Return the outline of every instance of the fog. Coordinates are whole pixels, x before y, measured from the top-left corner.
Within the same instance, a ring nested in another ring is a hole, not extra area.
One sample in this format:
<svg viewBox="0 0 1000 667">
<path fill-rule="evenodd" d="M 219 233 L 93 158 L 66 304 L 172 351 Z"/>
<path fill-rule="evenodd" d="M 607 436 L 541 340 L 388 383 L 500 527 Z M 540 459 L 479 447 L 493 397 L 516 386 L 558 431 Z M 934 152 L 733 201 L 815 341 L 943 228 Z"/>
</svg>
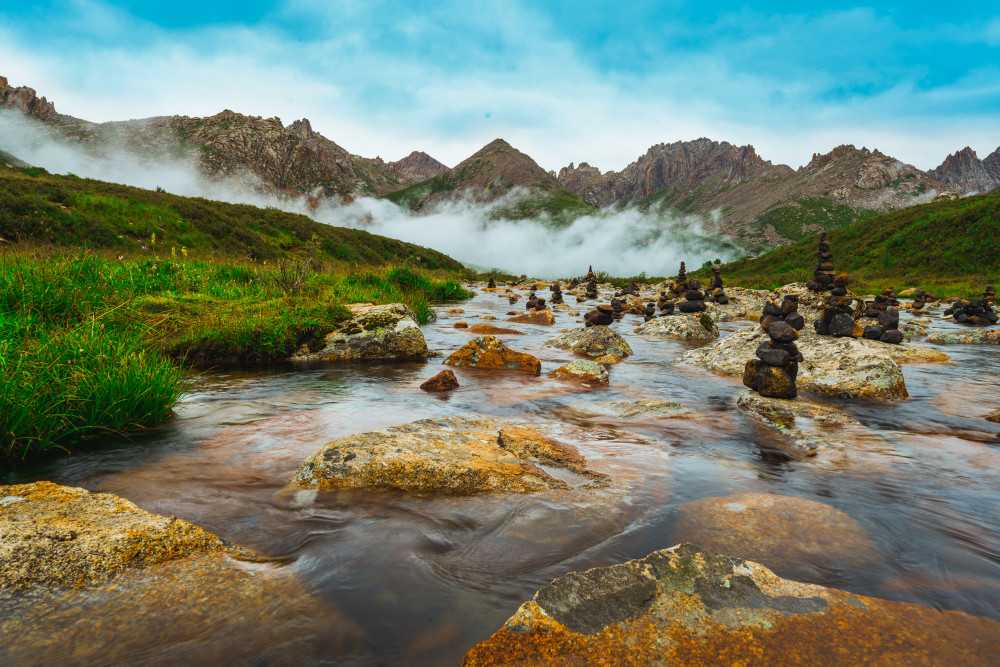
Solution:
<svg viewBox="0 0 1000 667">
<path fill-rule="evenodd" d="M 608 210 L 579 218 L 568 226 L 558 227 L 546 219 L 513 221 L 494 218 L 498 210 L 526 193 L 514 191 L 495 203 L 481 203 L 467 199 L 440 203 L 416 215 L 387 200 L 367 197 L 348 203 L 329 198 L 310 208 L 304 198 L 286 198 L 265 194 L 254 176 L 219 180 L 204 177 L 194 162 L 175 159 L 143 159 L 119 147 L 102 146 L 99 154 L 54 136 L 47 127 L 24 118 L 19 112 L 1 112 L 0 117 L 0 148 L 24 161 L 59 174 L 70 174 L 151 189 L 158 187 L 175 194 L 272 207 L 308 215 L 326 224 L 357 228 L 439 250 L 477 269 L 495 269 L 542 278 L 562 277 L 583 274 L 589 265 L 614 275 L 673 275 L 682 259 L 694 268 L 709 260 L 733 258 L 735 248 L 705 230 L 704 221 L 697 217 L 643 212 L 637 209 Z"/>
</svg>

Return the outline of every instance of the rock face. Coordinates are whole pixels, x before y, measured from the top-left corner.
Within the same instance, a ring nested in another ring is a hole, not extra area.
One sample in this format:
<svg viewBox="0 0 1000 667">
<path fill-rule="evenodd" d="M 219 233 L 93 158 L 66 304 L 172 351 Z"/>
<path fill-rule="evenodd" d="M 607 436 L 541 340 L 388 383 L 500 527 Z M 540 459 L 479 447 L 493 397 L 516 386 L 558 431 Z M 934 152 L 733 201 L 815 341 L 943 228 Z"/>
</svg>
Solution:
<svg viewBox="0 0 1000 667">
<path fill-rule="evenodd" d="M 635 329 L 635 333 L 654 337 L 674 339 L 692 343 L 705 344 L 719 337 L 719 330 L 713 319 L 706 313 L 691 315 L 679 315 L 658 317 L 642 324 Z"/>
<path fill-rule="evenodd" d="M 494 336 L 485 336 L 474 339 L 453 353 L 445 360 L 445 364 L 457 367 L 493 370 L 509 370 L 523 372 L 539 376 L 541 367 L 540 361 L 535 357 L 529 354 L 515 351 L 506 346 L 502 341 Z"/>
<path fill-rule="evenodd" d="M 609 381 L 609 373 L 606 367 L 594 361 L 586 360 L 575 360 L 556 369 L 550 374 L 553 378 L 589 385 L 607 385 Z"/>
<path fill-rule="evenodd" d="M 352 307 L 354 317 L 335 331 L 327 335 L 323 348 L 317 351 L 304 350 L 294 356 L 292 360 L 298 362 L 400 361 L 426 359 L 429 353 L 425 339 L 416 320 L 415 314 L 402 304 Z"/>
<path fill-rule="evenodd" d="M 553 441 L 532 428 L 485 418 L 452 417 L 422 420 L 380 431 L 352 435 L 332 441 L 307 460 L 297 472 L 293 483 L 298 486 L 325 489 L 383 487 L 411 492 L 462 495 L 499 491 L 524 493 L 566 487 L 566 483 L 549 475 L 538 464 L 561 467 L 585 476 L 600 477 L 587 470 L 585 460 L 573 447 Z"/>
<path fill-rule="evenodd" d="M 878 552 L 865 530 L 847 514 L 829 505 L 800 497 L 760 493 L 743 493 L 729 496 L 705 498 L 682 505 L 673 533 L 680 541 L 696 544 L 709 551 L 727 554 L 777 567 L 786 563 L 850 569 L 864 567 L 878 560 Z"/>
<path fill-rule="evenodd" d="M 905 345 L 897 346 L 850 338 L 834 338 L 816 335 L 808 325 L 802 332 L 800 349 L 804 358 L 799 367 L 797 382 L 799 390 L 850 398 L 899 399 L 908 397 L 903 375 L 895 358 L 909 354 L 912 346 Z M 760 344 L 767 339 L 767 335 L 755 327 L 753 330 L 737 332 L 711 345 L 686 353 L 682 360 L 725 375 L 741 375 Z"/>
<path fill-rule="evenodd" d="M 596 359 L 608 355 L 613 355 L 621 358 L 631 355 L 633 351 L 625 339 L 607 326 L 596 325 L 582 329 L 576 329 L 563 333 L 556 337 L 548 340 L 545 345 L 570 351 L 576 354 Z"/>
<path fill-rule="evenodd" d="M 1000 175 L 992 173 L 971 147 L 967 146 L 961 150 L 948 156 L 940 166 L 928 173 L 943 182 L 947 183 L 956 187 L 964 194 L 976 193 L 981 194 L 986 193 L 1000 186 Z M 1000 148 L 987 160 L 1000 154 Z"/>
<path fill-rule="evenodd" d="M 652 553 L 642 559 L 565 575 L 540 589 L 493 636 L 469 650 L 464 667 L 507 665 L 640 665 L 644 666 L 741 664 L 796 665 L 989 664 L 1000 650 L 1000 623 L 958 612 L 942 612 L 916 605 L 883 600 L 780 578 L 761 564 L 698 551 L 696 547 L 684 544 Z"/>
<path fill-rule="evenodd" d="M 98 584 L 127 570 L 165 562 L 195 554 L 223 551 L 223 544 L 219 538 L 199 527 L 181 519 L 152 514 L 119 497 L 46 482 L 0 486 L 0 589 L 17 590 L 35 586 L 56 587 L 75 587 Z"/>
<path fill-rule="evenodd" d="M 425 391 L 430 392 L 443 392 L 452 390 L 459 387 L 458 381 L 453 371 L 447 369 L 438 373 L 421 384 L 420 388 Z"/>
</svg>

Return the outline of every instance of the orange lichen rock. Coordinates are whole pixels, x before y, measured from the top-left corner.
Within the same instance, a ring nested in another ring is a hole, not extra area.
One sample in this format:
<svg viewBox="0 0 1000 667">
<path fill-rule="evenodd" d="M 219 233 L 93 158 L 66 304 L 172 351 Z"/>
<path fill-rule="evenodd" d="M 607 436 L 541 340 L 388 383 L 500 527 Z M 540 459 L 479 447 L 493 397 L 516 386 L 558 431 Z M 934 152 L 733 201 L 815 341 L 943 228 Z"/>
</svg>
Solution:
<svg viewBox="0 0 1000 667">
<path fill-rule="evenodd" d="M 678 545 L 623 564 L 564 575 L 538 591 L 532 600 L 522 605 L 498 632 L 468 651 L 464 666 L 541 665 L 551 666 L 608 665 L 664 666 L 671 665 L 988 665 L 1000 654 L 1000 622 L 952 611 L 943 612 L 913 604 L 888 601 L 780 578 L 761 564 L 702 552 L 690 545 Z"/>
<path fill-rule="evenodd" d="M 492 325 L 480 324 L 470 325 L 468 329 L 469 332 L 481 335 L 521 335 L 523 332 L 519 330 L 515 329 L 500 327 Z"/>
<path fill-rule="evenodd" d="M 587 470 L 585 460 L 574 447 L 551 440 L 531 427 L 485 418 L 452 417 L 422 420 L 378 431 L 347 436 L 328 443 L 302 465 L 293 481 L 295 486 L 325 489 L 383 487 L 418 493 L 465 495 L 486 492 L 531 492 L 554 488 L 567 488 L 566 482 L 549 475 L 538 464 L 564 468 L 587 478 L 595 479 L 603 476 Z"/>
<path fill-rule="evenodd" d="M 106 493 L 91 493 L 84 489 L 57 485 L 49 481 L 0 487 L 0 589 L 20 590 L 34 586 L 75 587 L 100 583 L 128 569 L 160 563 L 197 554 L 223 551 L 223 544 L 217 536 L 187 521 L 146 512 L 127 500 Z"/>
<path fill-rule="evenodd" d="M 553 311 L 547 308 L 543 310 L 532 310 L 522 314 L 511 317 L 506 321 L 518 323 L 544 325 L 553 325 L 555 322 L 555 317 Z"/>
<path fill-rule="evenodd" d="M 464 346 L 450 355 L 444 363 L 451 366 L 469 368 L 500 370 L 512 370 L 539 375 L 541 370 L 541 363 L 537 358 L 529 354 L 515 351 L 508 347 L 499 339 L 494 336 L 483 336 L 470 341 Z"/>
</svg>

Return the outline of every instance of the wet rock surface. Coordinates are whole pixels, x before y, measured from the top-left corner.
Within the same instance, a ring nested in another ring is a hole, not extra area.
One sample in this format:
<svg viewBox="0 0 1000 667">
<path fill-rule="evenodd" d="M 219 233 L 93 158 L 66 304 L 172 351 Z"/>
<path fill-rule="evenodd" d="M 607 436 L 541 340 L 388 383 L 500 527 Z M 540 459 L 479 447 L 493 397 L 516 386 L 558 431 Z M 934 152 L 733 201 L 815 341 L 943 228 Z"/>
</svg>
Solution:
<svg viewBox="0 0 1000 667">
<path fill-rule="evenodd" d="M 403 304 L 352 307 L 354 317 L 326 337 L 323 347 L 316 351 L 302 350 L 291 359 L 297 362 L 336 362 L 414 360 L 425 359 L 428 355 L 427 343 L 413 312 Z"/>
<path fill-rule="evenodd" d="M 941 331 L 932 333 L 927 336 L 927 342 L 940 345 L 995 345 L 1000 344 L 1000 329 L 993 329 L 981 328 L 956 331 Z"/>
<path fill-rule="evenodd" d="M 459 387 L 459 383 L 453 371 L 446 369 L 438 373 L 421 384 L 420 387 L 423 391 L 432 392 L 444 392 L 452 390 Z"/>
<path fill-rule="evenodd" d="M 609 373 L 606 367 L 594 361 L 586 360 L 575 360 L 552 371 L 551 376 L 557 379 L 594 386 L 607 385 L 609 381 Z"/>
<path fill-rule="evenodd" d="M 701 344 L 707 343 L 719 337 L 718 327 L 710 316 L 706 313 L 699 314 L 666 316 L 656 318 L 642 324 L 635 329 L 635 333 L 642 335 Z"/>
<path fill-rule="evenodd" d="M 465 368 L 473 368 L 489 370 L 507 370 L 528 373 L 534 375 L 540 374 L 541 364 L 537 358 L 529 354 L 515 351 L 508 347 L 499 339 L 494 336 L 485 336 L 474 339 L 450 355 L 444 363 L 451 366 Z"/>
<path fill-rule="evenodd" d="M 552 326 L 555 322 L 555 316 L 551 309 L 544 308 L 529 310 L 528 312 L 508 318 L 507 322 Z"/>
<path fill-rule="evenodd" d="M 326 489 L 351 488 L 391 488 L 409 492 L 455 495 L 466 495 L 487 492 L 505 492 L 524 493 L 569 487 L 566 482 L 549 474 L 540 465 L 564 468 L 580 475 L 595 478 L 599 476 L 588 470 L 584 459 L 575 448 L 552 440 L 531 427 L 487 418 L 451 417 L 422 420 L 382 430 L 343 437 L 328 443 L 305 462 L 295 476 L 293 484 L 300 487 Z"/>
<path fill-rule="evenodd" d="M 801 399 L 793 401 L 770 398 L 754 393 L 743 393 L 737 400 L 737 407 L 760 424 L 776 432 L 779 437 L 768 441 L 768 446 L 776 449 L 793 459 L 803 459 L 816 456 L 820 453 L 841 448 L 838 428 L 850 425 L 860 430 L 864 428 L 857 420 L 836 408 Z"/>
<path fill-rule="evenodd" d="M 613 355 L 622 358 L 632 355 L 632 348 L 622 336 L 607 326 L 593 326 L 582 329 L 569 330 L 545 342 L 547 346 L 568 350 L 576 354 L 593 358 L 597 358 L 607 355 Z"/>
<path fill-rule="evenodd" d="M 466 667 L 489 665 L 643 665 L 746 664 L 801 665 L 836 664 L 989 664 L 1000 648 L 1000 624 L 984 618 L 873 598 L 780 578 L 764 566 L 750 561 L 703 552 L 690 545 L 678 545 L 626 563 L 563 575 L 541 589 L 492 636 L 469 650 L 464 663 Z"/>
</svg>

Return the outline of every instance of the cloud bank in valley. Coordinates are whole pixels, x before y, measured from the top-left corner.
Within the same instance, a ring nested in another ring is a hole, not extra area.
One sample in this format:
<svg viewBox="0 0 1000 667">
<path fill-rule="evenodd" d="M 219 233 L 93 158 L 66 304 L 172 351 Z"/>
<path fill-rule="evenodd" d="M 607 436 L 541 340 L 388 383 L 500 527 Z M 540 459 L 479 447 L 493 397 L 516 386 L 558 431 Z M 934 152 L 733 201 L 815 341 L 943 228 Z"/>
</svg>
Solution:
<svg viewBox="0 0 1000 667">
<path fill-rule="evenodd" d="M 558 228 L 536 220 L 492 220 L 495 209 L 509 205 L 520 193 L 515 192 L 496 202 L 479 203 L 468 200 L 443 202 L 423 214 L 415 214 L 387 200 L 365 197 L 346 204 L 329 198 L 316 207 L 311 209 L 303 198 L 285 198 L 262 193 L 254 176 L 221 180 L 205 178 L 193 162 L 185 160 L 144 159 L 125 150 L 103 147 L 98 154 L 57 139 L 47 128 L 25 119 L 18 112 L 0 112 L 0 148 L 27 162 L 60 174 L 69 174 L 151 189 L 158 187 L 175 194 L 270 207 L 308 215 L 326 224 L 357 228 L 439 250 L 471 266 L 545 278 L 584 274 L 588 265 L 615 275 L 667 275 L 675 273 L 680 261 L 696 267 L 709 260 L 730 258 L 733 250 L 722 238 L 706 232 L 701 220 L 694 216 L 674 216 L 629 209 L 605 211 L 579 218 L 570 225 Z"/>
</svg>

